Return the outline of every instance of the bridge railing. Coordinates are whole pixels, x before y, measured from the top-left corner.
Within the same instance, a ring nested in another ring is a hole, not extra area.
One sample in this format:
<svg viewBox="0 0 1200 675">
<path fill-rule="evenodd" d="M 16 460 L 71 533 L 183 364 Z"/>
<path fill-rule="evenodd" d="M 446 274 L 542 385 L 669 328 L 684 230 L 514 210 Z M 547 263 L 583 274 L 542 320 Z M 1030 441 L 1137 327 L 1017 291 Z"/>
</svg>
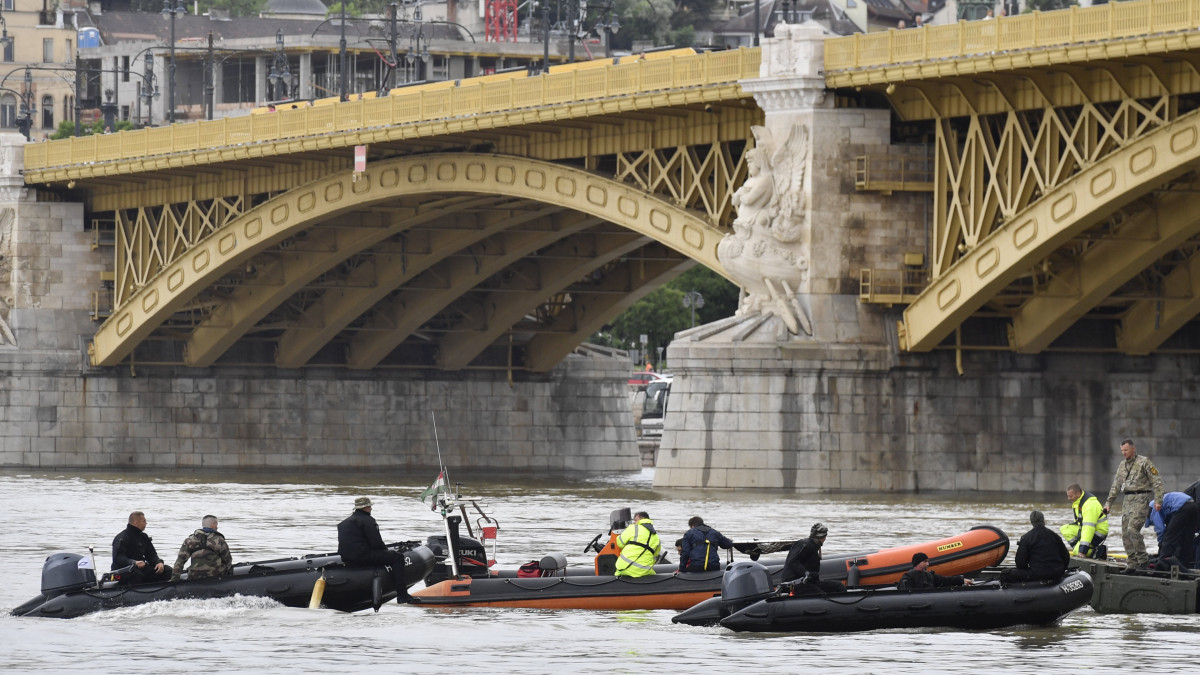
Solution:
<svg viewBox="0 0 1200 675">
<path fill-rule="evenodd" d="M 992 52 L 1001 52 L 1107 40 L 1195 29 L 1200 23 L 1200 0 L 1135 0 L 1128 2 L 1116 2 L 1084 8 L 1079 7 L 1049 12 L 1034 12 L 1017 16 L 900 30 L 891 30 L 832 39 L 825 42 L 825 72 L 933 59 L 953 58 Z"/>
<path fill-rule="evenodd" d="M 758 48 L 720 51 L 648 60 L 494 82 L 465 80 L 398 89 L 386 96 L 239 117 L 51 141 L 25 145 L 25 170 L 139 158 L 278 140 L 513 111 L 641 93 L 730 83 L 758 76 L 761 54 Z"/>
</svg>

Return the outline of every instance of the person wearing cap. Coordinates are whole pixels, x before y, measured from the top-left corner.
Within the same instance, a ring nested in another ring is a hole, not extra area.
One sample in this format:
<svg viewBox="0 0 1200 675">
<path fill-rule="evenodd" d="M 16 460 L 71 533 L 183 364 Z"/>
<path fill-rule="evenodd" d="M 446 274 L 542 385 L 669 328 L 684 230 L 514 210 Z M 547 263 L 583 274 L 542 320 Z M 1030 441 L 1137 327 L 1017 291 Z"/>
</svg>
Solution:
<svg viewBox="0 0 1200 675">
<path fill-rule="evenodd" d="M 718 531 L 705 524 L 701 517 L 694 516 L 688 521 L 689 529 L 681 540 L 679 572 L 699 572 L 723 569 L 718 548 L 732 549 L 734 543 Z"/>
<path fill-rule="evenodd" d="M 811 527 L 809 538 L 798 540 L 791 547 L 781 572 L 781 582 L 792 582 L 794 593 L 798 595 L 825 593 L 843 593 L 847 590 L 842 582 L 820 579 L 821 550 L 829 529 L 819 522 Z"/>
<path fill-rule="evenodd" d="M 1039 511 L 1035 510 L 1030 513 L 1030 522 L 1033 527 L 1018 540 L 1015 569 L 1005 569 L 1000 576 L 1002 584 L 1025 581 L 1053 581 L 1061 578 L 1070 562 L 1070 553 L 1060 536 L 1046 527 L 1044 515 Z"/>
<path fill-rule="evenodd" d="M 384 565 L 390 568 L 397 595 L 397 604 L 404 604 L 410 601 L 405 576 L 403 555 L 387 547 L 383 540 L 377 523 L 371 514 L 373 503 L 368 497 L 360 497 L 355 500 L 353 514 L 337 525 L 338 537 L 338 553 L 346 565 L 353 567 L 367 567 Z"/>
<path fill-rule="evenodd" d="M 901 590 L 906 590 L 943 587 L 955 587 L 972 584 L 972 582 L 961 575 L 943 576 L 928 570 L 929 564 L 928 555 L 922 552 L 916 552 L 912 558 L 913 568 L 904 574 L 896 586 Z"/>
<path fill-rule="evenodd" d="M 1124 495 L 1121 513 L 1121 535 L 1127 558 L 1126 572 L 1131 572 L 1147 562 L 1149 558 L 1142 533 L 1142 527 L 1149 514 L 1145 495 L 1153 494 L 1154 498 L 1152 509 L 1156 511 L 1162 508 L 1165 486 L 1159 473 L 1149 458 L 1138 454 L 1132 439 L 1124 439 L 1120 447 L 1123 459 L 1118 466 L 1103 509 L 1106 514 L 1110 512 L 1118 492 Z"/>
</svg>

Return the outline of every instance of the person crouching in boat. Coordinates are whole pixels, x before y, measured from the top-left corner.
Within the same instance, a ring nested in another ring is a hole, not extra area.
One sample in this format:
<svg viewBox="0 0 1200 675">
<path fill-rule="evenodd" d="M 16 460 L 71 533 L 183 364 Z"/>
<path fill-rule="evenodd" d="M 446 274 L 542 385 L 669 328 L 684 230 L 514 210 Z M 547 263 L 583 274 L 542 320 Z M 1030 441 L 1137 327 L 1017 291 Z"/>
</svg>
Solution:
<svg viewBox="0 0 1200 675">
<path fill-rule="evenodd" d="M 367 496 L 355 499 L 353 514 L 337 525 L 338 537 L 338 553 L 346 565 L 352 567 L 371 567 L 377 565 L 384 565 L 390 568 L 397 596 L 396 601 L 399 605 L 410 602 L 404 570 L 404 556 L 387 548 L 383 540 L 377 523 L 371 514 L 373 503 Z"/>
<path fill-rule="evenodd" d="M 232 556 L 224 536 L 218 532 L 218 519 L 212 515 L 205 515 L 202 520 L 202 528 L 196 530 L 186 538 L 181 547 L 172 570 L 172 581 L 179 581 L 186 565 L 190 559 L 190 567 L 187 571 L 189 580 L 224 576 L 232 572 Z"/>
<path fill-rule="evenodd" d="M 731 549 L 734 542 L 704 523 L 701 517 L 694 516 L 688 521 L 689 529 L 681 540 L 679 551 L 680 557 L 679 572 L 700 572 L 721 569 L 719 549 Z"/>
<path fill-rule="evenodd" d="M 796 541 L 790 549 L 781 573 L 781 581 L 792 582 L 793 595 L 813 595 L 821 593 L 846 593 L 846 586 L 840 582 L 820 579 L 821 550 L 829 529 L 819 522 L 811 527 L 809 538 Z"/>
<path fill-rule="evenodd" d="M 1006 569 L 1001 574 L 1001 582 L 1003 586 L 1011 582 L 1034 581 L 1055 581 L 1061 578 L 1070 562 L 1070 554 L 1060 536 L 1046 527 L 1044 516 L 1040 511 L 1035 510 L 1030 513 L 1030 521 L 1033 527 L 1019 539 L 1014 569 Z"/>
<path fill-rule="evenodd" d="M 1087 558 L 1107 559 L 1107 548 L 1101 546 L 1109 534 L 1109 523 L 1102 504 L 1092 493 L 1084 491 L 1079 483 L 1073 483 L 1066 488 L 1066 496 L 1071 503 L 1073 522 L 1061 526 L 1060 531 L 1072 554 Z"/>
<path fill-rule="evenodd" d="M 617 539 L 616 544 L 622 549 L 616 564 L 615 576 L 640 577 L 655 574 L 654 567 L 661 553 L 661 545 L 659 537 L 647 512 L 637 512 L 634 518 L 634 523 L 628 526 Z"/>
<path fill-rule="evenodd" d="M 904 574 L 898 583 L 897 588 L 901 590 L 924 589 L 924 588 L 969 586 L 973 583 L 961 575 L 944 576 L 928 570 L 929 565 L 928 555 L 922 552 L 916 552 L 912 558 L 913 568 Z"/>
</svg>

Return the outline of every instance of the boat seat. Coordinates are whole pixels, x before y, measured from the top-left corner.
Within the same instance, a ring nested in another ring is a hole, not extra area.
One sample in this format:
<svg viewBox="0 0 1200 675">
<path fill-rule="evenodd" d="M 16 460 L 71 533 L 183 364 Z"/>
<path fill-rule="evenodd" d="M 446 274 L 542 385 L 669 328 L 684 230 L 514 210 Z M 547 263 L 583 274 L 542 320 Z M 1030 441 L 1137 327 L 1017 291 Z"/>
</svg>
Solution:
<svg viewBox="0 0 1200 675">
<path fill-rule="evenodd" d="M 567 566 L 566 557 L 560 553 L 553 553 L 543 556 L 539 561 L 539 569 L 543 571 L 543 576 L 557 576 L 565 574 L 565 570 Z"/>
</svg>

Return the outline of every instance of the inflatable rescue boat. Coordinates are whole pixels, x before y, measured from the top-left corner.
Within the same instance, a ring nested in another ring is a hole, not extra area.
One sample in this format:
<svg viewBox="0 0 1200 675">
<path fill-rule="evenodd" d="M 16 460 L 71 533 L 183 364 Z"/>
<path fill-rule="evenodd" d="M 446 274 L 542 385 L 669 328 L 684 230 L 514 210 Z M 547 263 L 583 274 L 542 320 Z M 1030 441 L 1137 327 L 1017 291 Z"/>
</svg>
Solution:
<svg viewBox="0 0 1200 675">
<path fill-rule="evenodd" d="M 776 592 L 767 569 L 756 562 L 740 562 L 727 572 L 721 597 L 712 599 L 674 617 L 673 622 L 691 625 L 712 625 L 719 620 L 721 626 L 737 631 L 768 632 L 848 632 L 895 628 L 943 627 L 967 629 L 991 629 L 1022 625 L 1043 625 L 1055 623 L 1070 612 L 1088 603 L 1093 591 L 1092 578 L 1086 572 L 1073 571 L 1057 582 L 1027 582 L 1003 586 L 995 581 L 969 586 L 907 590 L 871 588 L 851 590 L 842 594 L 792 595 Z"/>
<path fill-rule="evenodd" d="M 379 607 L 397 596 L 390 572 L 383 566 L 359 568 L 346 567 L 337 554 L 314 554 L 301 557 L 235 564 L 232 574 L 221 577 L 188 580 L 186 572 L 181 580 L 131 585 L 120 579 L 121 571 L 106 573 L 97 581 L 90 560 L 77 554 L 60 552 L 50 555 L 44 563 L 40 594 L 10 612 L 16 616 L 71 618 L 98 611 L 161 601 L 220 598 L 238 595 L 270 598 L 288 607 L 308 607 L 314 600 L 326 608 L 347 612 Z M 435 566 L 436 556 L 427 546 L 404 543 L 388 545 L 405 556 L 405 579 L 409 587 L 423 580 Z M 313 592 L 323 578 L 323 593 Z"/>
</svg>

